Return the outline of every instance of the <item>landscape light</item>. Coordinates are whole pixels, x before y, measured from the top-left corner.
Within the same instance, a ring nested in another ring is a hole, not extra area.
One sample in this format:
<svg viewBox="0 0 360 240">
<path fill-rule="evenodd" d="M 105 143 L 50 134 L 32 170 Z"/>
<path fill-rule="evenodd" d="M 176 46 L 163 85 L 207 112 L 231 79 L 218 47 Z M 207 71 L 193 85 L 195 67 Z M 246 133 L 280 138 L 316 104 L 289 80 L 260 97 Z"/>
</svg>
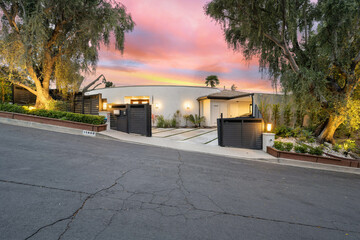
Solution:
<svg viewBox="0 0 360 240">
<path fill-rule="evenodd" d="M 266 128 L 268 132 L 271 132 L 272 128 L 272 124 L 270 123 L 268 123 L 267 126 L 267 128 Z"/>
<path fill-rule="evenodd" d="M 29 106 L 29 108 L 27 109 L 31 110 L 35 110 L 37 108 L 33 106 Z"/>
</svg>

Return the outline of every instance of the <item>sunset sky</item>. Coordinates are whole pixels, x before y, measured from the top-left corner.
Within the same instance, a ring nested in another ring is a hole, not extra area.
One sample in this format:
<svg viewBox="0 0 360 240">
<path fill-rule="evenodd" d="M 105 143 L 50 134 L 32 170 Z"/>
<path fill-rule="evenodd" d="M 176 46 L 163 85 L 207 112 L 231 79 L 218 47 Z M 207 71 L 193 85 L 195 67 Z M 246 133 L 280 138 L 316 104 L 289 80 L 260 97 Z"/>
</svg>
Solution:
<svg viewBox="0 0 360 240">
<path fill-rule="evenodd" d="M 113 82 L 116 86 L 131 85 L 187 85 L 204 86 L 204 79 L 209 75 L 213 74 L 218 75 L 220 82 L 219 88 L 226 86 L 227 90 L 234 83 L 239 91 L 272 92 L 271 83 L 266 79 L 262 79 L 258 69 L 258 64 L 256 60 L 246 63 L 240 53 L 234 53 L 227 45 L 220 27 L 204 14 L 203 6 L 210 0 L 136 0 L 121 0 L 128 10 L 136 24 L 134 31 L 126 35 L 125 50 L 123 56 L 119 51 L 115 51 L 113 45 L 109 48 L 102 47 L 99 54 L 99 60 L 96 74 L 86 76 L 86 83 L 95 78 L 100 74 L 104 74 L 107 80 Z"/>
</svg>

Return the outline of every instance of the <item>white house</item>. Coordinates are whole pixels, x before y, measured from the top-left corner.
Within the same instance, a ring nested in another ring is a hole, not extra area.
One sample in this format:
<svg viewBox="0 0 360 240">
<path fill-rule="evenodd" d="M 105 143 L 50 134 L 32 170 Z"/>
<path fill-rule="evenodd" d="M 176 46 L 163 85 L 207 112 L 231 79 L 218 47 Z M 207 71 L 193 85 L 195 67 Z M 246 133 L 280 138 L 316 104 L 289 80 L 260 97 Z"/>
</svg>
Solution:
<svg viewBox="0 0 360 240">
<path fill-rule="evenodd" d="M 178 109 L 182 115 L 197 114 L 205 117 L 205 126 L 216 126 L 216 122 L 222 112 L 224 118 L 227 118 L 251 115 L 254 110 L 254 99 L 261 99 L 258 94 L 226 90 L 222 91 L 216 88 L 192 86 L 156 85 L 142 85 L 138 86 L 126 86 L 110 88 L 97 89 L 86 93 L 88 95 L 102 94 L 102 98 L 107 100 L 108 105 L 123 104 L 151 104 L 153 116 L 163 115 L 165 119 L 171 119 L 175 113 Z M 185 125 L 185 121 L 182 119 L 181 125 Z"/>
</svg>

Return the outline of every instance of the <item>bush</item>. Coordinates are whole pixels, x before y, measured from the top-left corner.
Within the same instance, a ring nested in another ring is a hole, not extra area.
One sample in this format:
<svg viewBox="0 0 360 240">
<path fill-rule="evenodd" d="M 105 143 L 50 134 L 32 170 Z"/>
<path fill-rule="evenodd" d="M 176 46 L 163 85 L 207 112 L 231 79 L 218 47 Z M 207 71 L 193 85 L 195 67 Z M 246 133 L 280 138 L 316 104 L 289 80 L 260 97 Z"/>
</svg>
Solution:
<svg viewBox="0 0 360 240">
<path fill-rule="evenodd" d="M 282 142 L 278 141 L 274 141 L 274 148 L 280 151 L 284 151 L 284 146 Z"/>
<path fill-rule="evenodd" d="M 0 111 L 4 111 L 11 112 L 27 114 L 44 117 L 71 121 L 78 122 L 87 123 L 89 124 L 100 125 L 105 123 L 105 118 L 104 116 L 100 116 L 81 114 L 59 111 L 50 110 L 38 109 L 31 110 L 30 111 L 28 107 L 24 107 L 14 104 L 0 104 Z"/>
<path fill-rule="evenodd" d="M 334 152 L 339 152 L 339 151 L 341 148 L 339 144 L 334 144 L 332 148 L 332 150 L 336 151 Z"/>
<path fill-rule="evenodd" d="M 157 127 L 160 128 L 164 128 L 165 126 L 165 120 L 163 115 L 161 115 L 157 117 Z"/>
<path fill-rule="evenodd" d="M 347 140 L 343 143 L 342 148 L 347 152 L 352 151 L 353 153 L 356 149 L 356 144 L 354 140 L 349 140 L 349 139 Z"/>
<path fill-rule="evenodd" d="M 307 153 L 308 151 L 308 147 L 305 145 L 296 145 L 294 148 L 295 152 L 298 153 Z"/>
<path fill-rule="evenodd" d="M 293 148 L 293 143 L 287 142 L 288 143 L 284 143 L 284 147 L 285 151 L 289 151 L 288 152 L 292 150 Z"/>
<path fill-rule="evenodd" d="M 317 155 L 321 156 L 323 153 L 323 151 L 321 147 L 313 147 L 315 148 L 310 148 L 309 153 L 309 154 L 316 155 Z"/>
<path fill-rule="evenodd" d="M 22 113 L 26 114 L 27 112 L 27 110 L 21 106 L 14 104 L 3 103 L 1 104 L 0 105 L 0 111 L 12 112 L 17 113 Z"/>
<path fill-rule="evenodd" d="M 292 129 L 288 127 L 284 126 L 286 125 L 282 125 L 277 127 L 276 127 L 274 131 L 275 135 L 282 137 L 291 137 L 292 135 Z"/>
</svg>

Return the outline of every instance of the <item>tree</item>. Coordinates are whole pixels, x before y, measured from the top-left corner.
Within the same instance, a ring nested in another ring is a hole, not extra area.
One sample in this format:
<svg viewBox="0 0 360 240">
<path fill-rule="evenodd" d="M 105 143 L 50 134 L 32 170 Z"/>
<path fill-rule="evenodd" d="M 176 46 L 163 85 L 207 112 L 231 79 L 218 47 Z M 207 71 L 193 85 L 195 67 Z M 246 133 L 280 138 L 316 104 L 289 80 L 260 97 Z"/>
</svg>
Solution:
<svg viewBox="0 0 360 240">
<path fill-rule="evenodd" d="M 114 83 L 109 81 L 108 81 L 106 82 L 105 83 L 105 88 L 110 88 L 115 87 Z"/>
<path fill-rule="evenodd" d="M 283 115 L 282 113 L 284 120 L 284 125 L 288 127 L 290 127 L 292 122 L 293 113 L 292 112 L 292 108 L 291 104 L 285 104 L 283 107 Z"/>
<path fill-rule="evenodd" d="M 278 126 L 280 119 L 280 105 L 278 104 L 273 104 L 272 107 L 272 117 L 271 115 L 274 124 L 274 128 L 276 128 Z"/>
<path fill-rule="evenodd" d="M 8 69 L 9 68 L 4 67 L 0 67 L 0 102 L 2 102 L 2 103 L 11 101 L 12 93 L 12 86 L 8 79 L 8 74 L 9 76 Z"/>
<path fill-rule="evenodd" d="M 319 140 L 332 142 L 334 133 L 340 124 L 344 122 L 348 103 L 352 100 L 354 89 L 360 84 L 360 5 L 358 0 L 320 0 L 313 4 L 310 0 L 251 1 L 243 0 L 228 1 L 224 0 L 214 0 L 205 6 L 205 12 L 223 27 L 227 43 L 235 50 L 240 50 L 248 61 L 254 56 L 259 57 L 260 70 L 266 71 L 274 86 L 280 85 L 285 93 L 289 93 L 294 95 L 298 103 L 308 109 L 315 108 L 322 108 L 326 113 L 327 123 L 319 136 Z"/>
<path fill-rule="evenodd" d="M 0 48 L 1 60 L 13 71 L 21 71 L 23 81 L 10 80 L 15 84 L 23 87 L 37 96 L 36 107 L 49 108 L 53 100 L 49 94 L 49 87 L 52 80 L 58 87 L 66 85 L 70 81 L 80 82 L 81 77 L 80 73 L 94 70 L 98 59 L 98 51 L 100 44 L 109 45 L 111 33 L 114 35 L 116 49 L 123 51 L 125 33 L 132 30 L 134 26 L 131 16 L 127 13 L 125 7 L 120 3 L 108 0 L 75 0 L 69 1 L 47 0 L 1 0 L 0 5 L 3 17 L 1 28 Z M 27 84 L 29 80 L 34 86 Z"/>
<path fill-rule="evenodd" d="M 235 84 L 232 84 L 231 89 L 231 91 L 236 91 L 237 87 Z"/>
<path fill-rule="evenodd" d="M 218 77 L 215 75 L 211 75 L 207 77 L 206 76 L 206 80 L 205 82 L 206 86 L 209 86 L 210 84 L 211 88 L 215 88 L 216 86 L 220 84 Z"/>
</svg>

